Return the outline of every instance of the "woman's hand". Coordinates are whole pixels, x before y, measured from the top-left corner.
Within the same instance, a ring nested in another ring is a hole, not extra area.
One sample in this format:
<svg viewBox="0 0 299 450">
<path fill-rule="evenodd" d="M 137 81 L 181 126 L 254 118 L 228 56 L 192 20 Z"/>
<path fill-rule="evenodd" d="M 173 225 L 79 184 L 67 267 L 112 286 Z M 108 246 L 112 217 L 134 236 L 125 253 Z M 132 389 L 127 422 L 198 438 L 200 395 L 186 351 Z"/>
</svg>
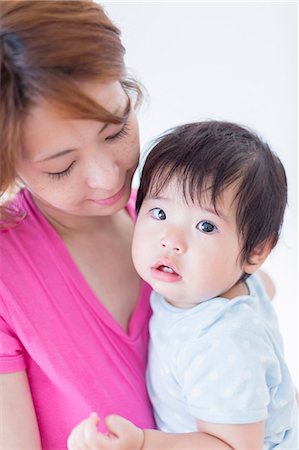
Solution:
<svg viewBox="0 0 299 450">
<path fill-rule="evenodd" d="M 68 450 L 141 450 L 143 445 L 144 435 L 143 431 L 127 420 L 119 416 L 115 415 L 108 416 L 105 420 L 105 425 L 108 431 L 108 434 L 103 434 L 96 429 L 100 419 L 96 413 L 91 413 L 91 415 L 72 430 L 67 442 Z"/>
</svg>

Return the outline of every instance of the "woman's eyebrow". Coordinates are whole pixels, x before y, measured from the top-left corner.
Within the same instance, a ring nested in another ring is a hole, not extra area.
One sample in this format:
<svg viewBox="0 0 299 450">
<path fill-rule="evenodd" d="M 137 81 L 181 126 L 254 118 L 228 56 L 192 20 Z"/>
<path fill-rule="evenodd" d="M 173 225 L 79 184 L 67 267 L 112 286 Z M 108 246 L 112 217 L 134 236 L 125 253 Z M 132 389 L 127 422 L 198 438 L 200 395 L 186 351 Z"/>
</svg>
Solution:
<svg viewBox="0 0 299 450">
<path fill-rule="evenodd" d="M 126 106 L 124 110 L 120 116 L 117 116 L 121 119 L 125 121 L 126 121 L 130 112 L 131 108 L 131 102 L 129 97 L 128 96 L 128 101 L 126 102 Z M 98 135 L 102 133 L 104 130 L 110 123 L 106 122 L 108 123 L 104 123 L 104 124 L 100 130 L 99 129 Z M 121 109 L 121 107 L 118 107 L 113 113 L 116 117 Z"/>
<path fill-rule="evenodd" d="M 75 151 L 77 149 L 66 149 L 68 150 L 64 150 L 51 155 L 45 158 L 38 160 L 33 161 L 36 162 L 41 162 L 48 161 L 54 159 L 58 157 L 64 156 L 64 155 Z"/>
<path fill-rule="evenodd" d="M 75 148 L 73 149 L 69 149 L 63 150 L 44 158 L 34 161 L 35 162 L 42 162 L 47 161 L 63 156 L 76 150 Z M 131 103 L 129 97 L 125 108 L 125 109 L 121 115 L 122 116 L 119 116 L 121 119 L 126 120 L 130 112 L 131 108 Z M 103 125 L 97 134 L 101 134 L 104 130 L 109 124 L 110 123 L 104 123 Z M 117 110 L 112 114 L 117 115 L 120 109 L 121 108 L 117 108 Z"/>
<path fill-rule="evenodd" d="M 127 95 L 127 99 L 126 106 L 121 116 L 121 117 L 123 120 L 127 120 L 128 117 L 130 113 L 132 105 L 131 102 L 131 100 L 128 94 Z M 114 114 L 117 114 L 118 110 L 117 112 Z"/>
</svg>

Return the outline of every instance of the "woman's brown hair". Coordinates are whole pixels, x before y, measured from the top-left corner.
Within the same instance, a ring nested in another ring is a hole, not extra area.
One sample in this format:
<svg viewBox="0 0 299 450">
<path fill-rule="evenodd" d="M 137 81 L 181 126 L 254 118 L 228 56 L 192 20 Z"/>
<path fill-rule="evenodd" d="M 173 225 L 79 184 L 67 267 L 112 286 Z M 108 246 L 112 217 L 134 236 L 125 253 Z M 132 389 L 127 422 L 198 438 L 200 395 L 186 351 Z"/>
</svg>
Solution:
<svg viewBox="0 0 299 450">
<path fill-rule="evenodd" d="M 127 77 L 124 61 L 125 50 L 120 39 L 120 32 L 109 19 L 100 5 L 90 0 L 44 0 L 40 1 L 24 0 L 7 0 L 0 5 L 0 63 L 1 67 L 0 114 L 0 197 L 14 186 L 17 176 L 15 166 L 16 156 L 21 144 L 23 122 L 30 108 L 42 97 L 57 103 L 59 107 L 75 118 L 87 119 L 115 123 L 119 123 L 124 120 L 110 113 L 80 90 L 78 81 L 97 80 L 104 82 L 119 80 L 127 93 L 134 92 L 140 99 L 141 92 L 137 83 Z M 8 208 L 2 205 L 1 215 L 7 219 L 9 215 Z"/>
</svg>

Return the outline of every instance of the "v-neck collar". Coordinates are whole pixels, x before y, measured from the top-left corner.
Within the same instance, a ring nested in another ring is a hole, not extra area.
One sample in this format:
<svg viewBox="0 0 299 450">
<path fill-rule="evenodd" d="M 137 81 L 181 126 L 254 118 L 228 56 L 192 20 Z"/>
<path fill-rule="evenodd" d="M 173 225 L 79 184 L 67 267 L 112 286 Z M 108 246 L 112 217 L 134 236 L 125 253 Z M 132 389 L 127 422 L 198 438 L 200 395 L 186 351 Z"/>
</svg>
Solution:
<svg viewBox="0 0 299 450">
<path fill-rule="evenodd" d="M 63 240 L 42 214 L 36 205 L 30 193 L 27 189 L 23 189 L 22 193 L 25 201 L 31 210 L 32 214 L 37 217 L 42 226 L 43 231 L 47 236 L 47 240 L 49 243 L 49 249 L 54 255 L 57 262 L 57 269 L 61 272 L 66 283 L 71 283 L 82 294 L 82 301 L 86 301 L 103 322 L 124 339 L 133 341 L 137 339 L 149 317 L 145 312 L 148 308 L 148 299 L 152 288 L 145 282 L 141 280 L 140 290 L 137 302 L 133 313 L 129 321 L 128 328 L 128 332 L 119 324 L 97 296 L 85 279 L 83 275 L 74 261 Z M 133 215 L 127 205 L 126 209 L 133 221 L 134 219 Z"/>
</svg>

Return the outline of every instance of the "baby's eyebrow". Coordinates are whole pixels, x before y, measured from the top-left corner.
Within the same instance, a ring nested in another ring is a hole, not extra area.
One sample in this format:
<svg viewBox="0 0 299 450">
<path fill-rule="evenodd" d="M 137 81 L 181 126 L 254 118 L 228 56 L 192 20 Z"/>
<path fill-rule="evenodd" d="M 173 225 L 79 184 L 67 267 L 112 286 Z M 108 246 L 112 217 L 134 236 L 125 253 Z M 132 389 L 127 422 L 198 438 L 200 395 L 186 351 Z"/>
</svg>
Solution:
<svg viewBox="0 0 299 450">
<path fill-rule="evenodd" d="M 220 214 L 219 215 L 219 210 L 216 211 L 214 208 L 206 206 L 201 206 L 202 209 L 212 214 L 219 216 Z"/>
<path fill-rule="evenodd" d="M 229 221 L 228 220 L 221 210 L 217 208 L 217 210 L 214 209 L 216 208 L 211 207 L 204 205 L 206 206 L 201 206 L 202 210 L 203 210 L 207 212 L 216 216 L 225 221 Z"/>
<path fill-rule="evenodd" d="M 146 195 L 146 196 L 143 201 L 144 202 L 160 202 L 160 201 L 164 203 L 165 202 L 169 203 L 170 202 L 174 199 L 167 197 L 166 197 L 162 195 L 156 194 L 158 195 L 152 194 L 154 195 L 150 194 L 151 195 Z"/>
<path fill-rule="evenodd" d="M 228 222 L 228 218 L 225 215 L 221 209 L 217 208 L 217 210 L 214 208 L 212 204 L 211 205 L 207 204 L 201 205 L 199 203 L 198 207 L 199 207 L 204 211 L 213 215 L 225 221 L 226 222 Z M 149 194 L 151 195 L 147 195 L 144 201 L 158 201 L 169 202 L 173 200 L 172 198 L 163 196 L 163 195 L 154 195 Z"/>
</svg>

